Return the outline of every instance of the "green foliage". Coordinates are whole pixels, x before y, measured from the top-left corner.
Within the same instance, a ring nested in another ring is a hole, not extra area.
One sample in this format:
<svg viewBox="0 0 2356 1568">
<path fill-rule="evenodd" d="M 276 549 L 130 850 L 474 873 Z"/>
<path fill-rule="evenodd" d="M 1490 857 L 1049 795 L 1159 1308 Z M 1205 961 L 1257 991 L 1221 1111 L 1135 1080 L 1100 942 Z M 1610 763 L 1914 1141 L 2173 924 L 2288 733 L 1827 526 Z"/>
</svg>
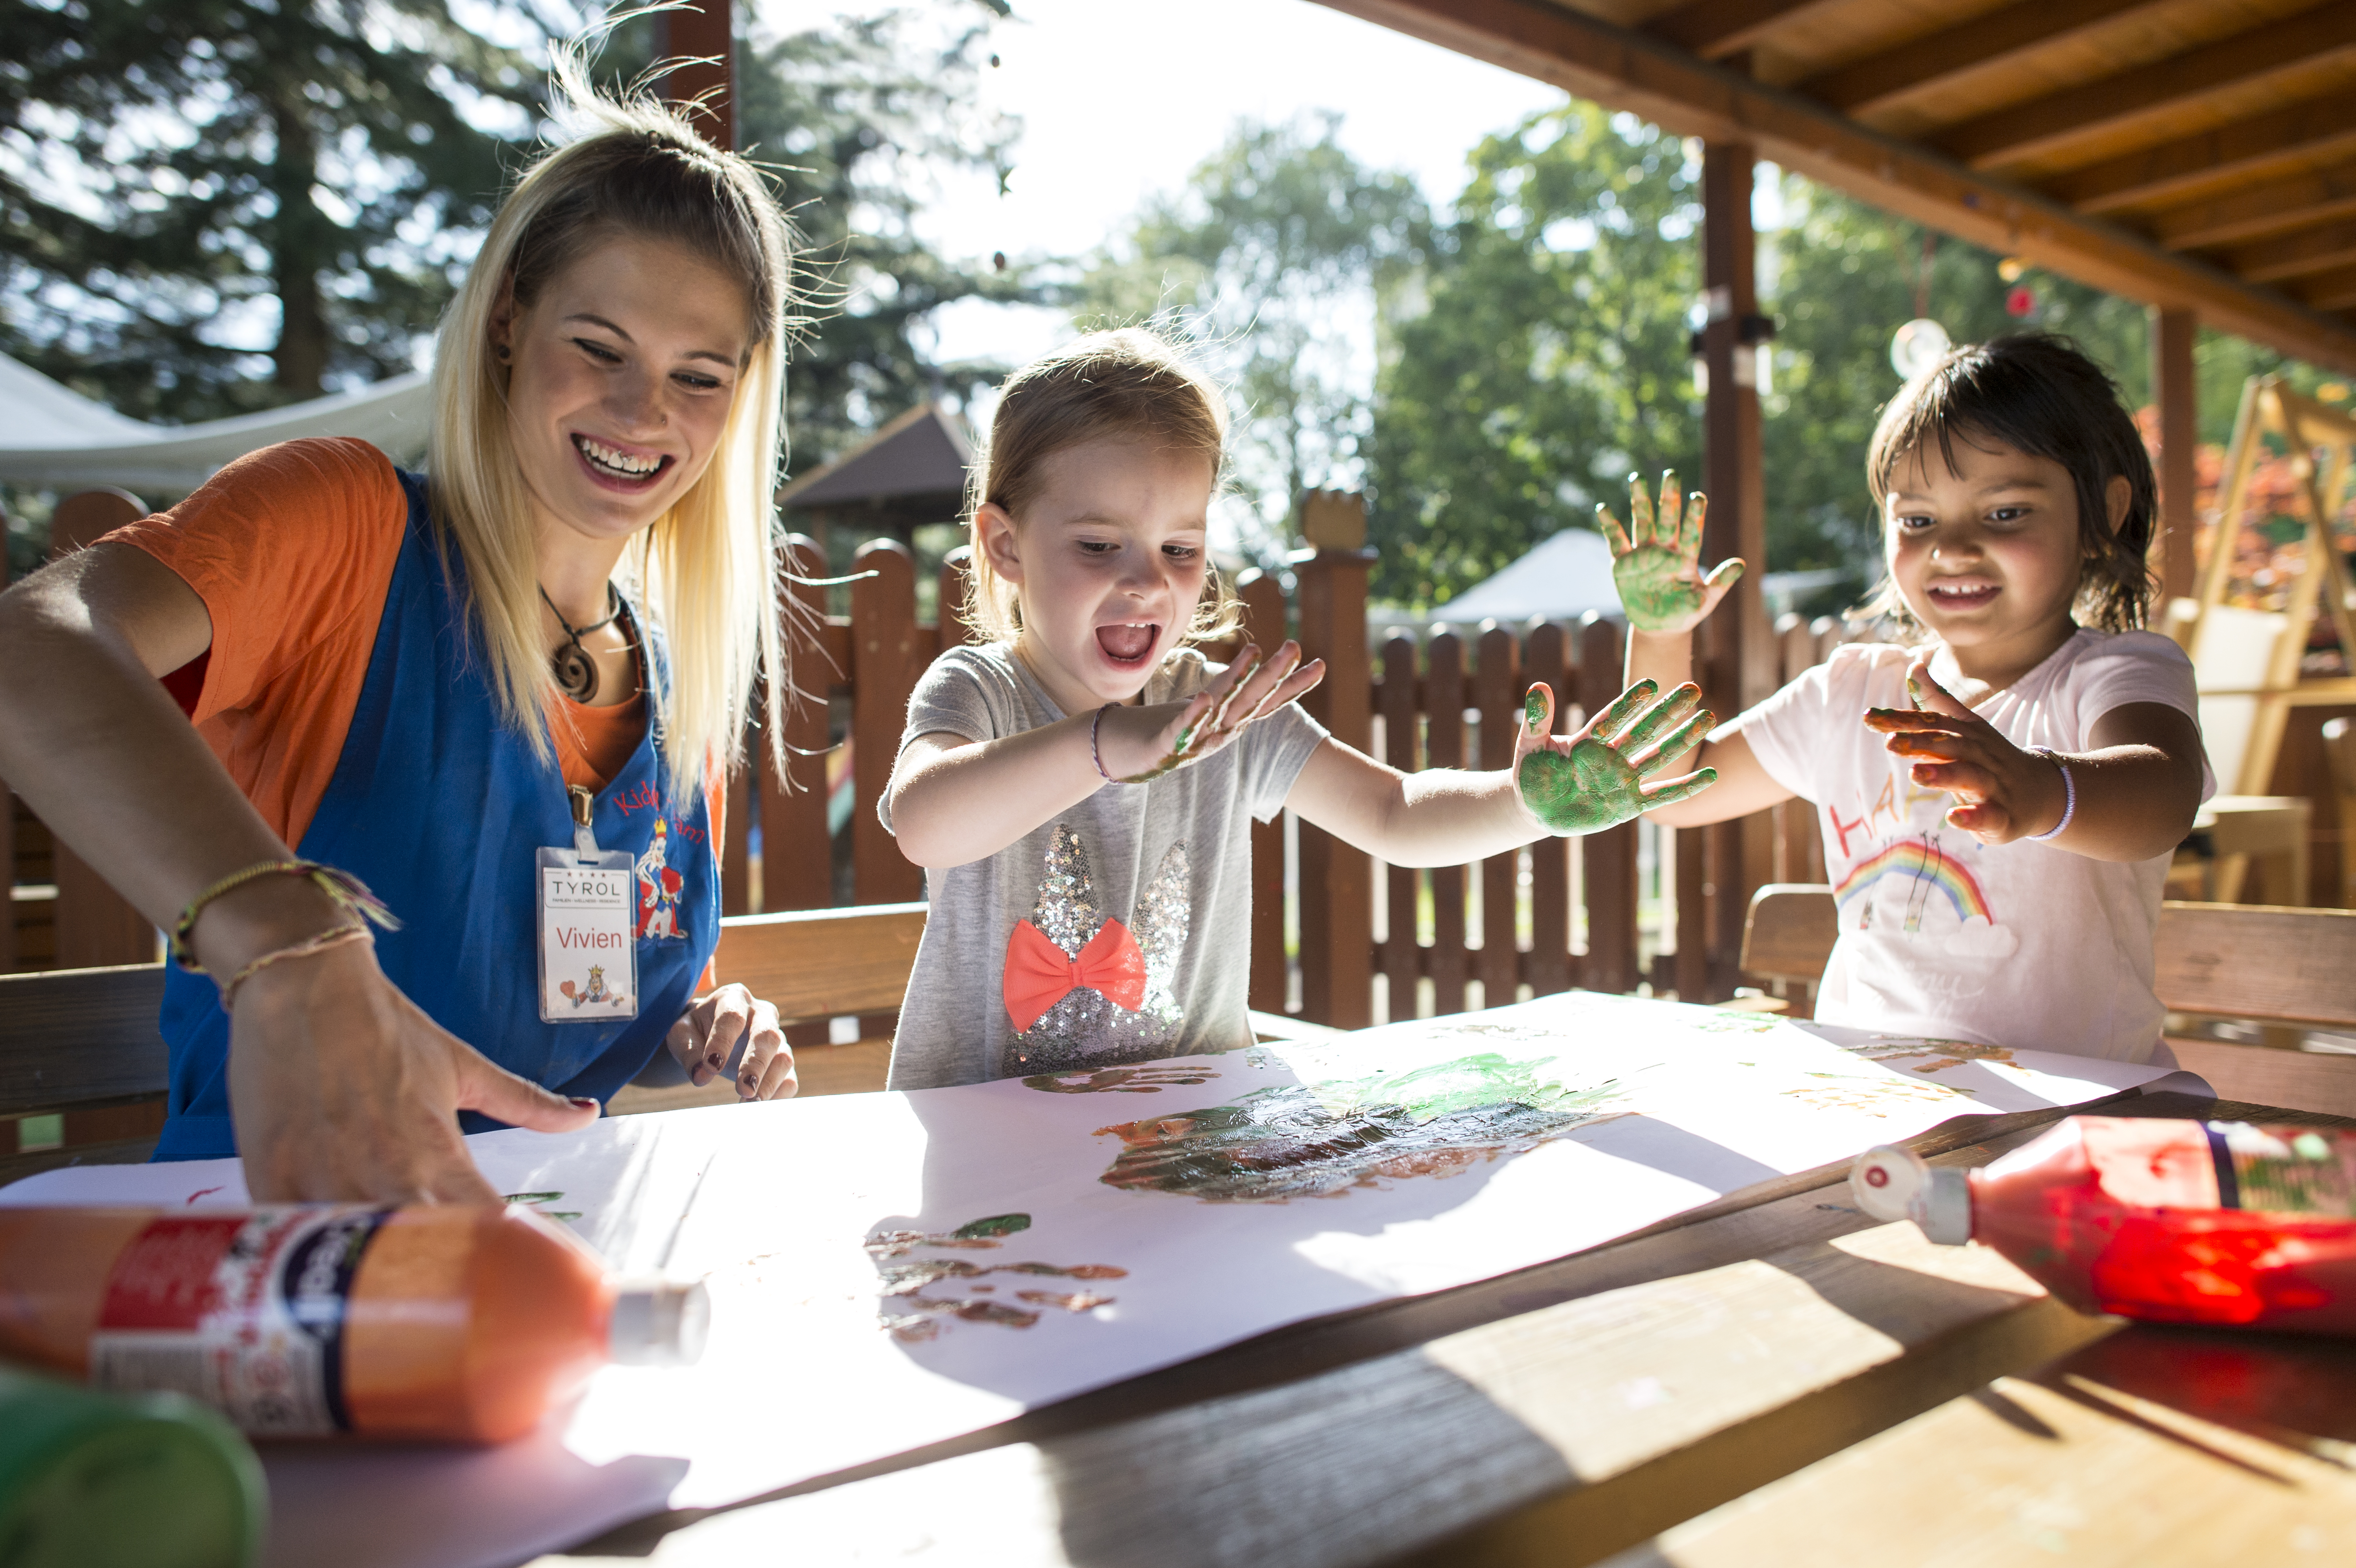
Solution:
<svg viewBox="0 0 2356 1568">
<path fill-rule="evenodd" d="M 1379 375 L 1371 469 L 1370 539 L 1380 550 L 1373 588 L 1377 598 L 1422 605 L 1440 604 L 1566 527 L 1590 526 L 1594 502 L 1613 496 L 1632 467 L 1697 469 L 1700 431 L 1687 349 L 1687 311 L 1697 286 L 1698 170 L 1679 142 L 1630 118 L 1576 102 L 1485 140 L 1472 154 L 1473 178 L 1432 247 L 1422 314 L 1397 324 Z"/>
<path fill-rule="evenodd" d="M 1239 414 L 1232 445 L 1232 477 L 1255 513 L 1245 548 L 1270 563 L 1296 535 L 1298 498 L 1309 488 L 1354 486 L 1373 421 L 1365 390 L 1376 347 L 1370 325 L 1391 304 L 1421 259 L 1430 229 L 1425 205 L 1408 176 L 1364 168 L 1336 142 L 1337 116 L 1315 122 L 1242 125 L 1176 196 L 1150 202 L 1122 245 L 1091 260 L 1077 289 L 1083 327 L 1149 322 L 1190 339 L 1229 388 Z"/>
<path fill-rule="evenodd" d="M 432 325 L 469 251 L 465 236 L 486 224 L 501 184 L 502 139 L 481 122 L 527 128 L 539 101 L 540 80 L 517 50 L 489 42 L 455 19 L 445 0 L 284 5 L 265 0 L 0 0 L 0 271 L 9 305 L 0 315 L 0 349 L 134 416 L 187 421 L 249 411 L 410 369 L 413 337 Z"/>
</svg>

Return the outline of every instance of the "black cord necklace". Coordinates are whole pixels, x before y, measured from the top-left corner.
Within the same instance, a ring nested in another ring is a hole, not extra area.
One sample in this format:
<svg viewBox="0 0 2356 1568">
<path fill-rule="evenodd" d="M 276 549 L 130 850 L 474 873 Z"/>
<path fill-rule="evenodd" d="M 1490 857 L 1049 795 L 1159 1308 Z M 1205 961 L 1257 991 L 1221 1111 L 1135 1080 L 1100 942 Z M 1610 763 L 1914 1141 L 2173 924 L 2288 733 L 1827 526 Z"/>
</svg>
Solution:
<svg viewBox="0 0 2356 1568">
<path fill-rule="evenodd" d="M 594 658 L 581 644 L 582 637 L 611 624 L 621 613 L 621 600 L 610 581 L 607 585 L 608 613 L 602 620 L 576 628 L 568 622 L 541 586 L 540 595 L 570 639 L 552 654 L 552 672 L 561 692 L 572 700 L 584 704 L 594 702 L 600 683 Z"/>
</svg>

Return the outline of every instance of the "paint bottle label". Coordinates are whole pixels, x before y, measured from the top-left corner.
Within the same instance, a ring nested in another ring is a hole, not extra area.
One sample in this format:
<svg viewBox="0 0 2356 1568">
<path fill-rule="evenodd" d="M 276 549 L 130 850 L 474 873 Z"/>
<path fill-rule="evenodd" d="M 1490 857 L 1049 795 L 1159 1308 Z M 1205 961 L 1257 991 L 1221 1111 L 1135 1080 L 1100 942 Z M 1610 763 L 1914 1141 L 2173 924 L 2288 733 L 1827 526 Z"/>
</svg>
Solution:
<svg viewBox="0 0 2356 1568">
<path fill-rule="evenodd" d="M 2356 1136 L 2344 1130 L 2286 1126 L 2263 1127 L 2243 1123 L 2212 1122 L 2207 1125 L 2217 1177 L 2221 1209 L 2356 1218 Z"/>
<path fill-rule="evenodd" d="M 307 1205 L 262 1207 L 245 1214 L 163 1216 L 153 1221 L 117 1255 L 89 1349 L 90 1382 L 104 1390 L 177 1392 L 219 1409 L 242 1430 L 259 1436 L 315 1436 L 351 1429 L 343 1390 L 343 1330 L 353 1282 L 367 1247 L 391 1210 Z"/>
</svg>

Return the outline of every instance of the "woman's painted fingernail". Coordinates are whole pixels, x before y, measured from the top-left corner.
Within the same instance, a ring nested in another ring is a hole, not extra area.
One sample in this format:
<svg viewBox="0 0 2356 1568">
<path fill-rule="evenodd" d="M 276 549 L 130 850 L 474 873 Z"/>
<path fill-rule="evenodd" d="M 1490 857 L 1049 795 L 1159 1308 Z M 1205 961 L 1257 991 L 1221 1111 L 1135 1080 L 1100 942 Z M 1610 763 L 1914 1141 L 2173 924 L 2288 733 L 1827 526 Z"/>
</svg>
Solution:
<svg viewBox="0 0 2356 1568">
<path fill-rule="evenodd" d="M 573 1096 L 569 1098 L 569 1103 L 577 1108 L 593 1109 L 599 1105 L 599 1102 L 591 1097 Z"/>
</svg>

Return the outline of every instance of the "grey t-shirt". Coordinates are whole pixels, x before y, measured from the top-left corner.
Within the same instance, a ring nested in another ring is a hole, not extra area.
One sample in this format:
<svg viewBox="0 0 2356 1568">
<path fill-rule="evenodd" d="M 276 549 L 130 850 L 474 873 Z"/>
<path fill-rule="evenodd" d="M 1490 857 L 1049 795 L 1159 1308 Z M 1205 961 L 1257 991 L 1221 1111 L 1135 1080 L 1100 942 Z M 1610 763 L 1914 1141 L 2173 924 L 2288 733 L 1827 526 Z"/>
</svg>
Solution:
<svg viewBox="0 0 2356 1568">
<path fill-rule="evenodd" d="M 888 1081 L 893 1090 L 943 1086 L 1230 1049 L 1249 1043 L 1250 836 L 1246 816 L 1273 819 L 1326 731 L 1293 703 L 1256 723 L 1212 757 L 1145 785 L 1109 784 L 994 855 L 928 876 L 929 913 L 894 1040 Z M 949 733 L 978 742 L 1026 731 L 1066 717 L 1004 644 L 958 648 L 937 658 L 913 691 L 902 747 L 923 734 Z M 1017 1033 L 1001 991 L 1009 947 L 1022 922 L 1075 959 L 1111 920 L 1126 927 L 1142 956 L 1146 978 L 1141 1006 L 1131 1010 L 1091 988 L 1072 988 Z M 1142 693 L 1147 704 L 1183 699 L 1220 672 L 1190 648 L 1168 659 Z M 893 827 L 888 795 L 877 809 L 887 830 Z"/>
</svg>

